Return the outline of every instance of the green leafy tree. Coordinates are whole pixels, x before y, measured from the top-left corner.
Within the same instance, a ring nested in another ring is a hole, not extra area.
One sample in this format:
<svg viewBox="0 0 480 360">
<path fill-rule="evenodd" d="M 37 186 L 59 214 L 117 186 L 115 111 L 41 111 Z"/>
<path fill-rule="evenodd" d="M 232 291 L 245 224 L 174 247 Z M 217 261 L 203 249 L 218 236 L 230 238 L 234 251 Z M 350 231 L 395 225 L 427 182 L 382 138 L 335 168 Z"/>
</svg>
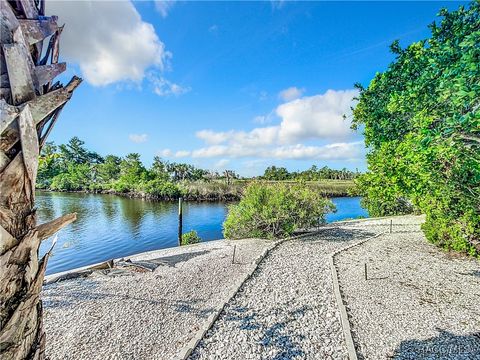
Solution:
<svg viewBox="0 0 480 360">
<path fill-rule="evenodd" d="M 120 170 L 121 158 L 117 156 L 113 155 L 106 155 L 103 162 L 97 166 L 98 177 L 101 182 L 106 183 L 110 183 L 116 180 L 120 177 Z"/>
<path fill-rule="evenodd" d="M 135 190 L 139 188 L 142 183 L 148 180 L 148 174 L 146 169 L 142 163 L 140 159 L 140 154 L 136 153 L 129 153 L 120 163 L 120 178 L 114 186 L 117 191 L 124 192 Z"/>
<path fill-rule="evenodd" d="M 157 179 L 168 180 L 169 178 L 168 167 L 168 163 L 160 158 L 159 156 L 155 156 L 151 167 L 150 172 L 152 176 L 153 177 Z"/>
<path fill-rule="evenodd" d="M 431 37 L 402 49 L 397 41 L 390 47 L 396 58 L 384 73 L 378 73 L 367 88 L 357 85 L 360 92 L 359 101 L 354 111 L 353 128 L 364 125 L 365 142 L 370 151 L 367 157 L 369 171 L 358 179 L 358 184 L 364 195 L 364 202 L 371 215 L 389 215 L 408 212 L 417 209 L 426 214 L 426 221 L 422 228 L 429 240 L 446 248 L 480 255 L 480 28 L 480 2 L 472 2 L 468 8 L 461 7 L 452 13 L 442 9 L 440 13 L 443 18 L 440 24 L 433 23 L 430 27 Z"/>
<path fill-rule="evenodd" d="M 57 146 L 52 142 L 47 142 L 43 147 L 41 153 L 39 157 L 39 164 L 37 178 L 37 187 L 44 189 L 49 188 L 50 185 L 53 178 L 60 173 L 61 170 L 59 162 L 59 158 L 60 156 L 57 151 Z"/>
</svg>

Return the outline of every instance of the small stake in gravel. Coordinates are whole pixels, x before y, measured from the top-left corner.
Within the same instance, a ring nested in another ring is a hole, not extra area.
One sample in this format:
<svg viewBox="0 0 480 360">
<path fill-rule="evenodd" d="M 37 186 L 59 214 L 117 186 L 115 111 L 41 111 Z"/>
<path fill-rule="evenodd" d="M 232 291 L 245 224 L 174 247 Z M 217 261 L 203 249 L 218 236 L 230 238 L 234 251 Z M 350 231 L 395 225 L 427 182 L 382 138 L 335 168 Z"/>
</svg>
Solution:
<svg viewBox="0 0 480 360">
<path fill-rule="evenodd" d="M 235 259 L 236 245 L 234 245 L 233 252 L 232 260 L 232 264 L 236 263 L 235 262 Z"/>
<path fill-rule="evenodd" d="M 367 271 L 367 265 L 365 262 L 364 267 L 364 274 L 365 280 L 368 280 Z"/>
<path fill-rule="evenodd" d="M 392 233 L 393 220 L 390 220 L 390 233 Z"/>
<path fill-rule="evenodd" d="M 179 198 L 178 209 L 178 243 L 180 247 L 182 240 L 182 232 L 183 232 L 182 228 L 183 224 L 182 213 L 182 201 L 183 201 L 182 197 Z"/>
</svg>

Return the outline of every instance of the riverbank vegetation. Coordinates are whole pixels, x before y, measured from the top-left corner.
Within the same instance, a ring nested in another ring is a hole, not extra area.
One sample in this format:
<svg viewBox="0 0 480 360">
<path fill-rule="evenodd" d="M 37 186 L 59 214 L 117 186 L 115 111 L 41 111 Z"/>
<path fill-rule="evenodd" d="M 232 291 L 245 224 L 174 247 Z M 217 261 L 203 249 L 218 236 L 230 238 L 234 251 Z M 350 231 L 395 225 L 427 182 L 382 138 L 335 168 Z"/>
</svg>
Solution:
<svg viewBox="0 0 480 360">
<path fill-rule="evenodd" d="M 353 179 L 359 175 L 358 171 L 354 172 L 345 169 L 335 170 L 327 167 L 319 168 L 314 165 L 308 170 L 290 173 L 284 168 L 268 167 L 263 176 L 256 178 L 240 178 L 233 170 L 226 170 L 222 172 L 208 171 L 189 164 L 169 162 L 156 156 L 149 168 L 142 163 L 139 154 L 132 153 L 122 157 L 112 155 L 102 156 L 86 148 L 84 142 L 75 136 L 66 144 L 56 145 L 52 143 L 46 143 L 42 150 L 38 172 L 37 189 L 56 191 L 79 191 L 122 194 L 128 196 L 164 200 L 172 200 L 182 196 L 187 200 L 228 201 L 239 200 L 246 186 L 253 180 L 264 179 L 274 183 L 278 181 L 293 183 L 303 181 L 309 188 L 323 196 L 342 196 L 355 195 L 355 187 Z"/>
<path fill-rule="evenodd" d="M 401 214 L 417 211 L 427 214 L 423 230 L 428 240 L 445 248 L 480 256 L 480 13 L 480 2 L 472 2 L 468 8 L 461 7 L 455 12 L 441 11 L 443 18 L 440 24 L 431 24 L 431 37 L 402 49 L 398 41 L 390 45 L 396 59 L 384 73 L 378 73 L 367 88 L 358 85 L 360 92 L 359 101 L 354 111 L 354 127 L 364 126 L 365 141 L 370 150 L 368 156 L 368 172 L 356 179 L 364 196 L 364 204 L 372 216 Z"/>
<path fill-rule="evenodd" d="M 228 215 L 224 223 L 224 236 L 231 239 L 252 238 L 266 238 L 270 239 L 286 237 L 301 229 L 309 229 L 325 222 L 325 215 L 329 212 L 335 211 L 335 207 L 331 201 L 323 197 L 319 192 L 315 191 L 301 183 L 292 184 L 284 183 L 253 182 L 248 185 L 240 202 L 229 206 Z"/>
</svg>

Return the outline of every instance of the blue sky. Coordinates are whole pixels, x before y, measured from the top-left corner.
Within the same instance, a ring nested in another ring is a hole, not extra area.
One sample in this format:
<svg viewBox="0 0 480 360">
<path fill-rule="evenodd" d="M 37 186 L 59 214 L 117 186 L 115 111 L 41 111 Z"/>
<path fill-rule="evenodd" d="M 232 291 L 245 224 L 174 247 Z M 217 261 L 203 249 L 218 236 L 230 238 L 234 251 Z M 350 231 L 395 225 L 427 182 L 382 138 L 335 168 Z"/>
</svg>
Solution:
<svg viewBox="0 0 480 360">
<path fill-rule="evenodd" d="M 63 81 L 76 74 L 86 79 L 65 109 L 50 138 L 59 144 L 75 135 L 84 140 L 88 147 L 104 155 L 111 153 L 121 155 L 137 151 L 148 165 L 156 154 L 170 161 L 186 162 L 210 169 L 234 169 L 242 175 L 258 175 L 269 165 L 285 166 L 291 170 L 304 169 L 312 165 L 365 170 L 362 136 L 349 130 L 349 120 L 343 120 L 341 114 L 348 114 L 355 81 L 367 85 L 376 72 L 383 71 L 393 59 L 387 47 L 396 38 L 404 45 L 428 37 L 428 27 L 442 6 L 453 10 L 462 3 L 456 2 L 173 2 L 88 1 L 70 2 L 47 2 L 47 11 L 67 24 L 62 35 L 61 54 L 69 66 Z"/>
</svg>

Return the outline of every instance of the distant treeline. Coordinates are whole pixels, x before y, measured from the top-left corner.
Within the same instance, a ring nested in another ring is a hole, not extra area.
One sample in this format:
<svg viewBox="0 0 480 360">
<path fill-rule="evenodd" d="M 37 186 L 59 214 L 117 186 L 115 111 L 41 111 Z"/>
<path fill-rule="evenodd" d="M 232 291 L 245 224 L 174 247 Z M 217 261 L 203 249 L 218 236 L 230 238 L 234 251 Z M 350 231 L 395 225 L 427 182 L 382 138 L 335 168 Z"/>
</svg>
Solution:
<svg viewBox="0 0 480 360">
<path fill-rule="evenodd" d="M 299 180 L 312 181 L 329 179 L 330 180 L 352 180 L 361 174 L 357 171 L 353 172 L 345 168 L 338 170 L 332 169 L 326 166 L 319 168 L 315 165 L 312 165 L 308 170 L 302 171 L 289 172 L 286 168 L 282 167 L 271 166 L 266 169 L 263 176 L 260 178 L 267 180 L 275 180 L 279 181 L 288 180 Z"/>
<path fill-rule="evenodd" d="M 40 157 L 37 184 L 38 189 L 58 191 L 74 191 L 107 192 L 129 194 L 160 199 L 175 199 L 180 196 L 184 196 L 193 200 L 235 200 L 239 198 L 245 185 L 245 179 L 240 180 L 239 175 L 232 170 L 226 170 L 222 172 L 205 170 L 186 163 L 168 162 L 155 155 L 152 165 L 148 168 L 142 163 L 138 153 L 130 153 L 123 157 L 112 155 L 102 156 L 86 148 L 84 142 L 77 137 L 73 137 L 67 144 L 56 145 L 52 142 L 46 143 L 42 149 Z M 319 168 L 313 166 L 306 171 L 289 173 L 285 168 L 272 166 L 266 169 L 264 175 L 258 179 L 271 180 L 298 180 L 311 181 L 327 179 L 349 180 L 357 176 L 357 172 L 352 172 L 345 169 L 341 170 L 334 170 L 327 167 Z M 350 184 L 346 184 L 330 195 L 345 195 Z"/>
</svg>

